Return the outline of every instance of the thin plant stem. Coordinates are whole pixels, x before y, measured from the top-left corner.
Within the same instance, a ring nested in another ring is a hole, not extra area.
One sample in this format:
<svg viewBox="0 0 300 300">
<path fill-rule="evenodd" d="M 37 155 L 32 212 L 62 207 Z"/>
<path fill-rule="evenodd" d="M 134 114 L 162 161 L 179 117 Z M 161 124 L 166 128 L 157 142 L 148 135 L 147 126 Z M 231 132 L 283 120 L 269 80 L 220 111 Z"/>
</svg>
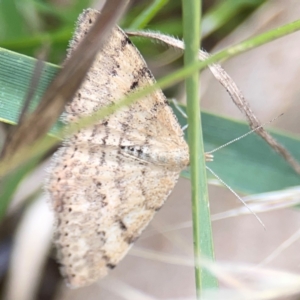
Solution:
<svg viewBox="0 0 300 300">
<path fill-rule="evenodd" d="M 190 153 L 190 168 L 192 192 L 193 237 L 194 241 L 195 277 L 196 284 L 197 298 L 200 299 L 202 290 L 206 288 L 212 288 L 217 286 L 217 282 L 214 276 L 199 264 L 202 256 L 213 261 L 214 256 L 212 234 L 207 186 L 205 162 L 204 149 L 202 134 L 199 95 L 199 73 L 197 70 L 186 79 L 187 108 L 188 120 L 188 138 Z M 183 20 L 185 48 L 184 57 L 184 63 L 189 66 L 198 62 L 198 53 L 200 45 L 200 27 L 201 1 L 197 0 L 189 1 L 182 1 L 183 9 Z"/>
</svg>

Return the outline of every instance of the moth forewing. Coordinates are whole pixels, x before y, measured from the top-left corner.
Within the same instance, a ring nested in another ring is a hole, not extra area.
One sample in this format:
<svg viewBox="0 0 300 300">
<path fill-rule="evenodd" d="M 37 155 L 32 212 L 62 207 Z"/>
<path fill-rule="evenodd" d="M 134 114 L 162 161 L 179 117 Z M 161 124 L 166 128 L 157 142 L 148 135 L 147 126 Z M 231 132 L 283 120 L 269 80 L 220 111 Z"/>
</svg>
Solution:
<svg viewBox="0 0 300 300">
<path fill-rule="evenodd" d="M 177 182 L 181 170 L 189 164 L 188 147 L 183 137 L 183 133 L 166 99 L 160 89 L 129 106 L 98 122 L 86 129 L 82 129 L 67 139 L 53 157 L 46 186 L 57 220 L 55 242 L 63 275 L 71 287 L 80 287 L 88 285 L 105 276 L 109 270 L 115 267 L 151 220 L 156 211 L 161 207 Z M 78 120 L 81 116 L 88 115 L 102 108 L 117 102 L 136 89 L 152 85 L 155 81 L 144 60 L 138 51 L 125 34 L 119 27 L 115 27 L 102 50 L 98 54 L 83 84 L 75 97 L 66 108 L 63 120 L 67 123 Z M 80 16 L 70 49 L 69 56 L 93 24 L 98 14 L 96 10 L 88 9 Z"/>
</svg>

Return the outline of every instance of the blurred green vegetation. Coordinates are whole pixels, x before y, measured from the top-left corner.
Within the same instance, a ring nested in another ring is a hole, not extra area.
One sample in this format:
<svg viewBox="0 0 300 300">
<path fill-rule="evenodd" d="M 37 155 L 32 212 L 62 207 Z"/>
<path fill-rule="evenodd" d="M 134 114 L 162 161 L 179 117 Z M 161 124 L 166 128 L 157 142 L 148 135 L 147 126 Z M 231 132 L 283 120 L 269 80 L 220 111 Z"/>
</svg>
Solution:
<svg viewBox="0 0 300 300">
<path fill-rule="evenodd" d="M 2 0 L 0 3 L 0 47 L 35 57 L 38 51 L 45 43 L 50 45 L 50 52 L 47 60 L 53 63 L 60 64 L 65 56 L 67 46 L 73 32 L 75 23 L 79 14 L 86 8 L 90 7 L 93 1 L 89 0 L 57 1 L 35 0 Z M 261 0 L 238 0 L 208 1 L 204 1 L 203 33 L 204 37 L 203 46 L 208 51 L 213 47 L 216 42 L 228 34 L 242 22 L 265 1 Z M 145 27 L 146 29 L 158 31 L 181 38 L 182 38 L 182 23 L 181 0 L 166 1 L 166 3 Z M 145 0 L 131 1 L 131 5 L 123 19 L 120 25 L 124 28 L 130 27 L 134 21 L 149 5 L 149 1 Z M 143 39 L 136 39 L 135 43 L 140 47 L 144 55 L 147 57 L 161 53 L 162 46 Z M 66 2 L 66 4 L 60 4 L 60 2 Z"/>
</svg>

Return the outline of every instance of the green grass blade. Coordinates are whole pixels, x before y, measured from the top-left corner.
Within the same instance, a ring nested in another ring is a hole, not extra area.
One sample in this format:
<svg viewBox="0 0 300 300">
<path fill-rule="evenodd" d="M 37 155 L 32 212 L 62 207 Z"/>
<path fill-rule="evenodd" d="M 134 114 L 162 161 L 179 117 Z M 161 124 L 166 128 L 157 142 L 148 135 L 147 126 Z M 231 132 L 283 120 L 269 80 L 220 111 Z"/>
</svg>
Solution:
<svg viewBox="0 0 300 300">
<path fill-rule="evenodd" d="M 210 35 L 224 26 L 228 25 L 230 21 L 235 19 L 235 17 L 242 13 L 246 8 L 253 9 L 257 7 L 267 0 L 252 0 L 248 1 L 232 0 L 219 1 L 214 4 L 206 13 L 203 18 L 202 23 L 202 39 Z"/>
<path fill-rule="evenodd" d="M 199 264 L 202 256 L 210 260 L 214 260 L 214 255 L 208 193 L 206 175 L 204 149 L 202 134 L 199 95 L 199 72 L 197 71 L 186 79 L 187 110 L 188 120 L 188 140 L 190 152 L 190 173 L 192 192 L 193 237 L 195 264 L 195 276 L 197 296 L 200 300 L 202 290 L 208 288 L 215 288 L 218 284 L 216 279 L 209 271 Z M 198 54 L 200 43 L 200 25 L 201 1 L 196 0 L 194 1 L 182 1 L 183 9 L 184 40 L 185 44 L 184 61 L 185 65 L 192 65 L 198 62 Z"/>
<path fill-rule="evenodd" d="M 153 18 L 162 8 L 165 4 L 166 5 L 169 0 L 154 0 L 152 4 L 147 7 L 143 12 L 139 14 L 137 18 L 130 24 L 129 28 L 132 29 L 143 29 Z"/>
<path fill-rule="evenodd" d="M 1 105 L 0 114 L 0 121 L 11 124 L 16 124 L 22 107 L 23 101 L 27 92 L 31 77 L 35 66 L 36 60 L 33 58 L 20 54 L 1 48 L 0 49 L 0 101 Z M 31 112 L 36 106 L 47 87 L 59 69 L 59 67 L 49 63 L 46 63 L 43 70 L 40 81 L 36 89 L 36 93 L 31 102 L 30 108 Z"/>
</svg>

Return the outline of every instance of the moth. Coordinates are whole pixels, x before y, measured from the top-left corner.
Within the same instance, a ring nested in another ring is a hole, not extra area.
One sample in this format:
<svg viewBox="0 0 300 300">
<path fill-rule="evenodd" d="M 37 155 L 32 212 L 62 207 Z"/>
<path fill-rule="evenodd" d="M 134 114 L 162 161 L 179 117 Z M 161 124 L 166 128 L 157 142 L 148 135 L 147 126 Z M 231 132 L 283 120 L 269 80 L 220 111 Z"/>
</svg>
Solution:
<svg viewBox="0 0 300 300">
<path fill-rule="evenodd" d="M 184 139 L 182 130 L 166 99 L 161 90 L 157 90 L 132 104 L 124 108 L 67 138 L 53 157 L 45 187 L 56 215 L 56 233 L 54 238 L 62 273 L 71 287 L 80 287 L 88 285 L 105 276 L 109 269 L 113 269 L 126 254 L 134 242 L 164 203 L 176 184 L 180 173 L 189 163 L 189 155 L 188 146 Z M 89 115 L 102 108 L 115 103 L 136 90 L 156 83 L 142 56 L 123 31 L 118 27 L 114 27 L 103 49 L 99 52 L 80 89 L 74 98 L 66 107 L 63 119 L 65 123 L 75 122 L 83 116 Z M 87 9 L 79 18 L 76 31 L 70 45 L 69 57 L 95 21 L 99 13 L 95 10 Z"/>
</svg>

